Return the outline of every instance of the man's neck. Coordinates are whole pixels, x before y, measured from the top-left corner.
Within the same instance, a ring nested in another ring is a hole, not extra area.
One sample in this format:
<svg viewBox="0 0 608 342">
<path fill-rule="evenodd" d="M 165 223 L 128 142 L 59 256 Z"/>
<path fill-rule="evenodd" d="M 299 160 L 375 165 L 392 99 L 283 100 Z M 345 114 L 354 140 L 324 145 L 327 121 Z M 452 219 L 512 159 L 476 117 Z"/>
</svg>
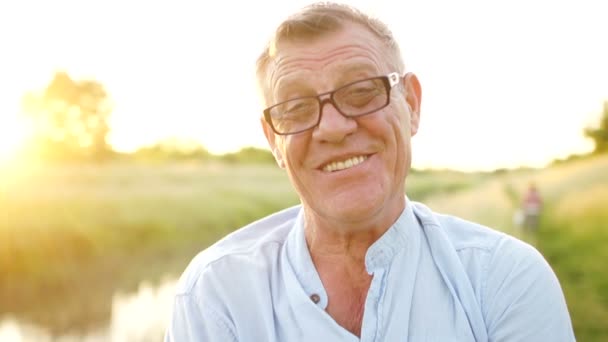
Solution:
<svg viewBox="0 0 608 342">
<path fill-rule="evenodd" d="M 305 219 L 305 237 L 311 256 L 330 260 L 334 258 L 344 262 L 364 263 L 367 250 L 376 241 L 394 224 L 405 208 L 405 199 L 402 197 L 368 219 L 359 222 L 355 222 L 333 218 L 324 217 L 316 213 L 310 208 L 304 207 Z"/>
<path fill-rule="evenodd" d="M 372 275 L 368 274 L 365 265 L 365 253 L 369 244 L 350 239 L 335 245 L 324 248 L 313 242 L 311 252 L 311 257 L 328 296 L 328 303 L 326 311 L 338 324 L 360 338 L 366 298 L 372 279 Z"/>
<path fill-rule="evenodd" d="M 365 258 L 369 247 L 381 237 L 392 225 L 397 219 L 403 210 L 403 206 L 396 205 L 391 212 L 380 219 L 370 220 L 364 225 L 342 224 L 314 216 L 307 215 L 306 220 L 305 237 L 311 257 L 328 296 L 328 304 L 326 311 L 338 324 L 355 335 L 360 337 L 365 303 L 367 295 L 373 276 L 366 271 Z M 335 230 L 335 225 L 342 228 Z"/>
</svg>

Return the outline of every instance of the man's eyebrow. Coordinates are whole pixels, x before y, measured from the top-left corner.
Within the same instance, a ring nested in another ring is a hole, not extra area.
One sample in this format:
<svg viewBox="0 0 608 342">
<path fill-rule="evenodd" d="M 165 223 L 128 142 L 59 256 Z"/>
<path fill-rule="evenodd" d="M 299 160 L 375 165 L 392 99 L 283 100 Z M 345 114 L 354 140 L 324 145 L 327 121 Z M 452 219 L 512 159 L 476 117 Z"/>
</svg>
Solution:
<svg viewBox="0 0 608 342">
<path fill-rule="evenodd" d="M 356 76 L 359 76 L 363 78 L 368 77 L 379 76 L 375 74 L 378 72 L 375 67 L 368 64 L 352 64 L 343 66 L 338 69 L 339 73 L 337 80 L 338 84 L 343 84 L 358 80 L 353 78 Z"/>
<path fill-rule="evenodd" d="M 301 79 L 297 77 L 282 77 L 276 82 L 275 86 L 277 90 L 288 89 L 296 87 L 302 86 L 303 83 Z"/>
<path fill-rule="evenodd" d="M 296 77 L 292 78 L 283 78 L 278 81 L 275 85 L 273 93 L 273 102 L 280 102 L 285 100 L 289 97 L 294 97 L 289 95 L 290 93 L 297 92 L 305 92 L 309 91 L 311 93 L 305 95 L 313 95 L 314 90 L 304 81 L 299 78 Z M 304 94 L 298 95 L 303 96 Z"/>
</svg>

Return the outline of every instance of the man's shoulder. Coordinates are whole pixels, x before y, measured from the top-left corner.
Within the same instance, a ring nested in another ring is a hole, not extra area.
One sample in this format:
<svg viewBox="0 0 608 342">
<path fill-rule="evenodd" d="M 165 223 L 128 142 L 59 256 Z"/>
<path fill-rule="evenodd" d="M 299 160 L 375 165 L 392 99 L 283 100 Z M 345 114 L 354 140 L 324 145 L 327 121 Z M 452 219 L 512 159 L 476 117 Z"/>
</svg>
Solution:
<svg viewBox="0 0 608 342">
<path fill-rule="evenodd" d="M 427 229 L 438 229 L 446 236 L 457 251 L 470 248 L 485 250 L 492 250 L 501 239 L 507 238 L 506 234 L 483 225 L 454 216 L 435 212 L 424 205 L 420 203 L 414 203 L 414 211 L 423 227 Z"/>
<path fill-rule="evenodd" d="M 540 253 L 532 246 L 527 243 L 509 235 L 486 226 L 465 220 L 454 216 L 436 213 L 420 203 L 415 203 L 414 211 L 419 220 L 428 239 L 435 240 L 431 242 L 431 250 L 435 249 L 440 256 L 450 255 L 443 249 L 448 248 L 452 249 L 462 265 L 476 293 L 481 296 L 481 288 L 493 282 L 500 282 L 511 275 L 523 273 L 528 274 L 540 273 L 547 274 L 552 272 L 549 265 Z"/>
<path fill-rule="evenodd" d="M 537 253 L 533 247 L 522 241 L 505 233 L 481 224 L 473 222 L 454 216 L 434 212 L 423 204 L 419 203 L 414 203 L 414 211 L 423 226 L 428 229 L 439 229 L 442 235 L 446 237 L 457 252 L 475 251 L 486 254 L 490 256 L 500 251 L 500 253 L 517 254 L 524 256 Z"/>
<path fill-rule="evenodd" d="M 260 253 L 269 245 L 282 246 L 293 226 L 300 210 L 300 206 L 298 205 L 280 211 L 260 219 L 236 230 L 200 252 L 194 257 L 183 273 L 176 288 L 178 293 L 189 293 L 203 274 L 212 268 L 221 270 L 222 267 L 214 267 L 214 264 L 223 262 L 227 259 L 236 260 L 240 263 L 247 262 L 257 263 L 261 262 L 255 258 L 255 254 Z M 214 276 L 218 276 L 217 272 L 213 271 Z"/>
</svg>

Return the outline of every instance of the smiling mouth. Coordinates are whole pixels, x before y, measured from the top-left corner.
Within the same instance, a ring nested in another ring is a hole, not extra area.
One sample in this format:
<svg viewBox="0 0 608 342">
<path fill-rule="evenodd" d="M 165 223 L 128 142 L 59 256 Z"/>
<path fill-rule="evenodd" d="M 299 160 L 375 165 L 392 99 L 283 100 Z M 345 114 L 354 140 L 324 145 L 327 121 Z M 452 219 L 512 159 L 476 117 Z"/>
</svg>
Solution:
<svg viewBox="0 0 608 342">
<path fill-rule="evenodd" d="M 322 170 L 325 172 L 332 172 L 344 170 L 355 166 L 360 164 L 369 158 L 365 155 L 358 156 L 352 157 L 342 161 L 335 161 L 328 164 L 324 166 Z"/>
</svg>

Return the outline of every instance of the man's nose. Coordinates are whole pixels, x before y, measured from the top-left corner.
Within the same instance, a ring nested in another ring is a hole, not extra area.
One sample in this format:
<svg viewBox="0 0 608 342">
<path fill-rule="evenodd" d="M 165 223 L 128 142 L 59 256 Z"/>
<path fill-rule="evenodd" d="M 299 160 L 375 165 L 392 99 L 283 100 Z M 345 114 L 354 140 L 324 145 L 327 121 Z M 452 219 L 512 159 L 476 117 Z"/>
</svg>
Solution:
<svg viewBox="0 0 608 342">
<path fill-rule="evenodd" d="M 322 141 L 337 143 L 343 141 L 346 137 L 354 132 L 357 127 L 357 123 L 355 119 L 347 117 L 341 114 L 330 99 L 326 99 L 321 102 L 320 117 L 319 123 L 313 132 L 313 137 Z"/>
</svg>

